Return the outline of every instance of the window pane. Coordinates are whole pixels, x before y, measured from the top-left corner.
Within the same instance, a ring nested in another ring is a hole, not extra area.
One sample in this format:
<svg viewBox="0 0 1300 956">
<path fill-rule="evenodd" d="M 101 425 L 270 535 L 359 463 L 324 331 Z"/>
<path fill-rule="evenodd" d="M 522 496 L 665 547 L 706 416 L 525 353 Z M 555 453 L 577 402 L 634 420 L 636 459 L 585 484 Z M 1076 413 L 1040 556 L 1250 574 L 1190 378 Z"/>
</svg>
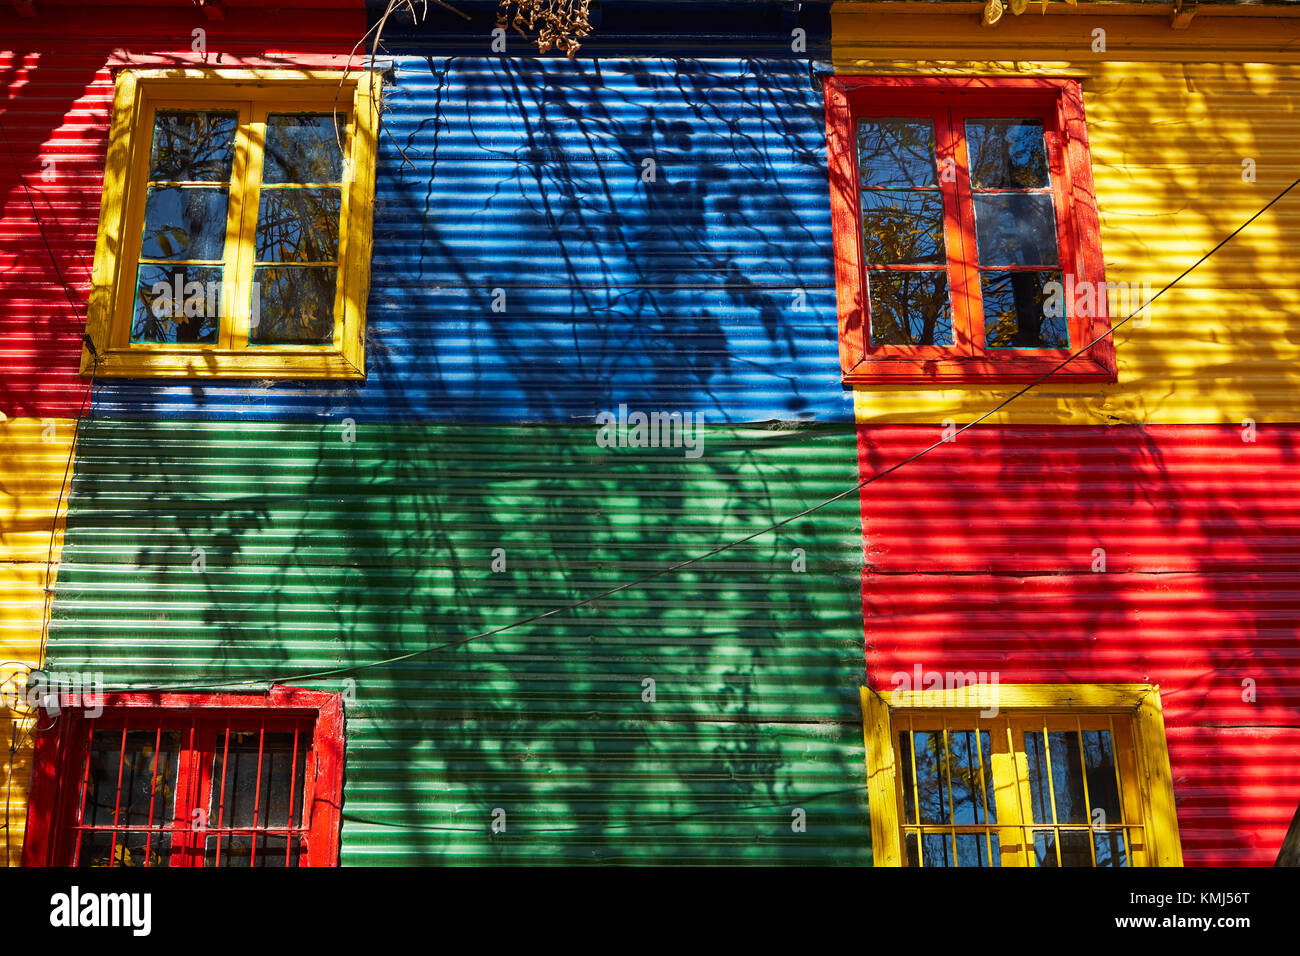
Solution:
<svg viewBox="0 0 1300 956">
<path fill-rule="evenodd" d="M 941 732 L 914 732 L 913 740 L 916 765 L 915 769 L 919 811 L 919 822 L 923 824 L 941 824 L 950 822 L 946 757 L 943 746 L 943 736 Z M 925 848 L 928 856 L 929 846 L 928 841 Z"/>
<path fill-rule="evenodd" d="M 288 866 L 299 867 L 302 854 L 301 840 L 280 835 L 256 834 L 236 834 L 223 836 L 211 835 L 205 840 L 204 865 L 228 867 L 285 867 L 287 850 Z M 255 859 L 251 848 L 256 842 L 256 854 Z"/>
<path fill-rule="evenodd" d="M 337 273 L 337 266 L 311 267 L 259 267 L 255 268 L 251 303 L 250 338 L 251 344 L 326 344 L 332 341 L 334 329 L 334 307 Z"/>
<path fill-rule="evenodd" d="M 184 181 L 229 182 L 232 170 L 237 113 L 225 111 L 159 111 L 155 114 L 149 180 L 171 182 Z"/>
<path fill-rule="evenodd" d="M 147 192 L 141 258 L 148 259 L 221 261 L 223 257 L 227 225 L 228 193 L 226 187 L 150 187 Z"/>
<path fill-rule="evenodd" d="M 336 260 L 338 252 L 341 199 L 341 191 L 336 188 L 316 189 L 264 189 L 261 194 L 256 234 L 256 258 L 258 262 L 319 262 Z"/>
<path fill-rule="evenodd" d="M 1053 819 L 1050 799 L 1054 796 L 1056 815 L 1055 822 L 1059 824 L 1077 824 L 1090 822 L 1084 793 L 1078 733 L 1074 731 L 1047 733 L 1046 747 L 1050 753 L 1050 775 L 1043 734 L 1039 732 L 1025 734 L 1026 754 L 1030 781 L 1033 823 L 1052 823 Z"/>
<path fill-rule="evenodd" d="M 1042 867 L 1092 867 L 1092 859 L 1089 847 L 1090 831 L 1065 831 L 1037 830 L 1034 834 L 1036 865 Z M 1060 843 L 1060 861 L 1057 860 L 1057 839 Z"/>
<path fill-rule="evenodd" d="M 905 838 L 904 842 L 909 866 L 920 866 L 919 849 L 919 834 L 913 832 L 905 834 Z"/>
<path fill-rule="evenodd" d="M 994 856 L 991 863 L 989 857 L 989 847 L 984 833 L 958 833 L 956 837 L 957 847 L 957 866 L 966 867 L 977 867 L 1000 866 L 998 851 L 997 833 L 992 834 L 992 847 Z"/>
<path fill-rule="evenodd" d="M 1050 195 L 1034 193 L 977 194 L 973 196 L 976 219 L 977 244 L 979 264 L 986 267 L 1011 265 L 1038 266 L 1057 264 L 1057 253 L 1054 206 Z"/>
<path fill-rule="evenodd" d="M 981 280 L 986 346 L 990 348 L 1069 348 L 1068 324 L 1065 314 L 1061 288 L 1062 276 L 1057 272 L 981 272 Z M 1058 284 L 1052 291 L 1045 287 L 1052 282 Z"/>
<path fill-rule="evenodd" d="M 942 196 L 936 191 L 883 190 L 862 192 L 862 223 L 864 254 L 867 263 L 880 265 L 901 264 L 941 264 L 946 262 Z"/>
<path fill-rule="evenodd" d="M 77 866 L 84 867 L 137 867 L 170 865 L 171 847 L 171 831 L 159 830 L 151 833 L 99 831 L 82 833 Z"/>
<path fill-rule="evenodd" d="M 954 339 L 946 271 L 873 271 L 868 274 L 871 336 L 872 345 L 953 345 Z"/>
<path fill-rule="evenodd" d="M 1087 777 L 1088 795 L 1095 823 L 1105 826 L 1114 826 L 1125 822 L 1119 798 L 1110 731 L 1085 731 L 1082 735 L 1083 751 Z M 1102 811 L 1102 817 L 1097 817 L 1097 810 Z"/>
<path fill-rule="evenodd" d="M 977 749 L 974 731 L 950 731 L 948 736 L 951 749 L 950 766 L 953 806 L 953 823 L 965 825 L 996 822 L 996 811 L 994 805 L 988 732 L 980 732 L 980 743 Z M 980 766 L 980 752 L 984 757 L 984 767 Z M 989 819 L 985 819 L 987 806 Z"/>
<path fill-rule="evenodd" d="M 909 735 L 905 732 L 899 732 L 899 772 L 902 776 L 904 796 L 904 823 L 917 823 L 915 803 L 913 788 L 913 756 Z"/>
<path fill-rule="evenodd" d="M 952 837 L 947 833 L 926 833 L 922 835 L 923 845 L 923 865 L 927 867 L 950 867 L 956 865 L 953 855 Z"/>
<path fill-rule="evenodd" d="M 334 114 L 271 114 L 267 118 L 263 183 L 336 183 L 341 181 L 343 161 L 338 138 L 346 136 L 347 114 L 339 113 L 336 133 Z"/>
<path fill-rule="evenodd" d="M 137 290 L 131 339 L 135 343 L 183 343 L 216 344 L 218 335 L 223 288 L 221 268 L 208 266 L 166 266 L 145 264 L 139 267 L 137 275 Z"/>
<path fill-rule="evenodd" d="M 162 733 L 160 750 L 156 731 L 126 731 L 123 753 L 123 732 L 119 730 L 94 731 L 91 739 L 89 777 L 83 799 L 82 824 L 90 826 L 113 826 L 116 811 L 118 826 L 169 825 L 172 821 L 178 760 L 179 734 L 170 731 Z"/>
<path fill-rule="evenodd" d="M 1099 832 L 1094 831 L 1094 841 L 1096 856 L 1096 866 L 1101 867 L 1128 867 L 1128 861 L 1123 832 L 1119 830 L 1104 830 Z"/>
<path fill-rule="evenodd" d="M 965 124 L 972 186 L 976 188 L 1042 188 L 1049 186 L 1048 171 L 1042 123 L 1038 119 L 968 119 Z"/>
<path fill-rule="evenodd" d="M 865 188 L 876 187 L 900 187 L 934 185 L 936 181 L 936 160 L 935 139 L 932 122 L 928 120 L 899 118 L 862 120 L 857 124 L 857 139 L 861 186 Z"/>
<path fill-rule="evenodd" d="M 216 740 L 208 825 L 214 827 L 289 826 L 288 811 L 291 791 L 293 796 L 295 818 L 301 820 L 303 780 L 306 750 L 300 734 L 296 767 L 290 767 L 294 746 L 293 732 L 242 733 L 230 732 L 228 742 L 225 733 L 218 733 Z"/>
</svg>

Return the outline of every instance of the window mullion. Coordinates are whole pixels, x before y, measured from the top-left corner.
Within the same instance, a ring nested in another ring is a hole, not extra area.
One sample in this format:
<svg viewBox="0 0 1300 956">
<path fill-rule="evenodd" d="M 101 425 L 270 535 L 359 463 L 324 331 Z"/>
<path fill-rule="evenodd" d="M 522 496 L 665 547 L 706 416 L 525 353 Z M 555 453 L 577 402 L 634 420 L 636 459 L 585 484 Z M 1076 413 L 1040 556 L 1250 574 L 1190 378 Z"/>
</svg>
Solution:
<svg viewBox="0 0 1300 956">
<path fill-rule="evenodd" d="M 975 228 L 969 169 L 960 112 L 952 108 L 939 112 L 936 118 L 942 174 L 945 166 L 953 172 L 946 178 L 941 174 L 940 182 L 945 204 L 945 213 L 952 238 L 948 245 L 948 266 L 956 346 L 959 353 L 967 356 L 983 354 L 983 321 L 975 237 Z"/>
<path fill-rule="evenodd" d="M 255 254 L 255 236 L 260 196 L 266 112 L 265 106 L 250 103 L 241 108 L 241 124 L 236 153 L 233 195 L 226 253 L 226 267 L 233 291 L 225 298 L 221 339 L 223 349 L 246 349 L 249 340 L 250 300 L 253 293 L 253 265 Z"/>
</svg>

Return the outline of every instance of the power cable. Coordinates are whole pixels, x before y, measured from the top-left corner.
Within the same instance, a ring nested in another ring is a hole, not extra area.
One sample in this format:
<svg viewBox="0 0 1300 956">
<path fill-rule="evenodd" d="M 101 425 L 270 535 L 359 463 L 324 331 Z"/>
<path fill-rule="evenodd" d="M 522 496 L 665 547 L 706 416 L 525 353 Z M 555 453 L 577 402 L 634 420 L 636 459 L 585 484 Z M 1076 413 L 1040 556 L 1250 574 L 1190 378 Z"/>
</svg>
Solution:
<svg viewBox="0 0 1300 956">
<path fill-rule="evenodd" d="M 428 646 L 388 658 L 361 664 L 274 677 L 255 676 L 204 683 L 186 683 L 147 685 L 121 685 L 123 691 L 140 692 L 213 689 L 252 684 L 278 685 L 352 674 L 371 668 L 389 666 L 440 651 L 452 649 L 575 609 L 693 566 L 810 515 L 898 471 L 1002 410 L 1048 379 L 1133 319 L 1209 259 L 1300 184 L 1298 177 L 1211 249 L 1129 314 L 1047 371 L 971 421 L 919 451 L 814 505 L 744 536 L 683 561 L 665 567 L 593 595 L 456 640 Z"/>
</svg>

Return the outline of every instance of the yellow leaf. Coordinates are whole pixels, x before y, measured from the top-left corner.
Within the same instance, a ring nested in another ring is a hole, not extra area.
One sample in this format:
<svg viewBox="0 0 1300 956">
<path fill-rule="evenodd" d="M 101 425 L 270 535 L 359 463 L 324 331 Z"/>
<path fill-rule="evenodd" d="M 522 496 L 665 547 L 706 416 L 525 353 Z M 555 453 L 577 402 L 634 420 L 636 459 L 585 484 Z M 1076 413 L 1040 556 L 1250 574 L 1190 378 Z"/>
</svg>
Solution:
<svg viewBox="0 0 1300 956">
<path fill-rule="evenodd" d="M 1018 16 L 1022 14 L 1027 7 L 1029 0 L 1010 0 L 1010 8 L 1013 15 Z"/>
<path fill-rule="evenodd" d="M 982 20 L 983 25 L 988 26 L 995 25 L 1001 18 L 1003 14 L 1004 8 L 1002 0 L 986 0 L 986 4 L 984 10 Z"/>
</svg>

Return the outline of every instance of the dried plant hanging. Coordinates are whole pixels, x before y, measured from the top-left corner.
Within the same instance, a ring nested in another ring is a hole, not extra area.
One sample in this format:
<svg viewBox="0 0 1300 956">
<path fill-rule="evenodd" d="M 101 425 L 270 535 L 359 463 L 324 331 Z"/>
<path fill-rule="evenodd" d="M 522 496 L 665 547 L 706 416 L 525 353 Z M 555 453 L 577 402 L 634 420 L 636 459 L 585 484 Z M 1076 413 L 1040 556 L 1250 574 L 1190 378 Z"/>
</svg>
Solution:
<svg viewBox="0 0 1300 956">
<path fill-rule="evenodd" d="M 981 22 L 985 26 L 993 26 L 1000 20 L 1008 6 L 1013 16 L 1020 16 L 1028 7 L 1030 0 L 986 0 Z M 1040 0 L 1042 13 L 1046 12 L 1049 0 Z M 1077 6 L 1077 0 L 1064 0 L 1069 6 Z"/>
<path fill-rule="evenodd" d="M 500 0 L 497 24 L 500 28 L 514 27 L 526 40 L 532 32 L 540 54 L 554 50 L 564 53 L 572 59 L 580 48 L 582 39 L 589 35 L 592 29 L 589 19 L 590 0 Z"/>
</svg>

